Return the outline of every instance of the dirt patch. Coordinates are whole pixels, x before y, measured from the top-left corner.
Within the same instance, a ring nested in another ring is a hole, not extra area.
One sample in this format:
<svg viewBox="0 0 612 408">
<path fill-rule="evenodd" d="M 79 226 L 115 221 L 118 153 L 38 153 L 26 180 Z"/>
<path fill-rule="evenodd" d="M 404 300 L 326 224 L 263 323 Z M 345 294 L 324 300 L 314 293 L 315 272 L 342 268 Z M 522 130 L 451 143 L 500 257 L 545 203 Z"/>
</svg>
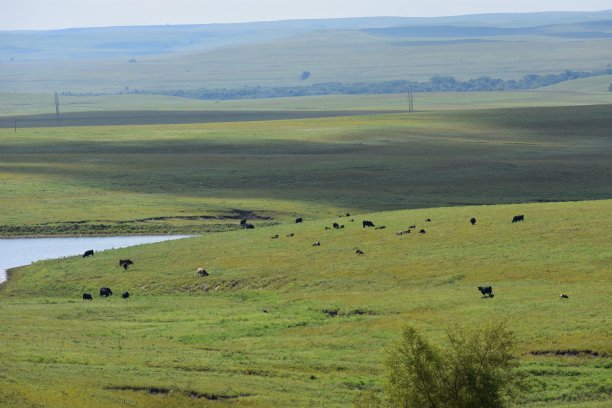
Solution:
<svg viewBox="0 0 612 408">
<path fill-rule="evenodd" d="M 540 356 L 556 356 L 579 357 L 583 356 L 592 357 L 608 357 L 608 353 L 604 352 L 599 352 L 586 349 L 587 350 L 580 350 L 571 349 L 567 350 L 538 350 L 529 352 L 531 355 Z"/>
<path fill-rule="evenodd" d="M 113 386 L 104 388 L 107 390 L 129 391 L 136 392 L 145 392 L 152 395 L 167 395 L 171 393 L 179 393 L 191 398 L 197 399 L 216 400 L 224 400 L 233 399 L 251 396 L 254 394 L 237 394 L 233 395 L 227 394 L 202 393 L 195 391 L 186 391 L 176 390 L 158 387 L 140 386 Z"/>
</svg>

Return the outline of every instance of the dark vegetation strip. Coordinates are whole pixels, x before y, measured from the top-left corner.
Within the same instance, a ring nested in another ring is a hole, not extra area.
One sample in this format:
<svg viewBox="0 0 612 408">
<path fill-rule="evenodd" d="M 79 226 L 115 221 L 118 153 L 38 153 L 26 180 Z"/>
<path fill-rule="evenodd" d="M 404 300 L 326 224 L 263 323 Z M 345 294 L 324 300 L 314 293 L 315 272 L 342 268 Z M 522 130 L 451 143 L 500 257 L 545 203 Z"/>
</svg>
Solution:
<svg viewBox="0 0 612 408">
<path fill-rule="evenodd" d="M 111 111 L 89 112 L 72 112 L 62 113 L 60 117 L 60 126 L 110 126 L 133 125 L 180 124 L 199 123 L 210 123 L 282 120 L 320 118 L 366 115 L 390 113 L 401 113 L 406 111 L 392 110 L 311 111 L 295 111 L 281 110 L 279 111 Z M 34 115 L 5 116 L 0 118 L 0 128 L 29 128 L 57 126 L 57 119 L 55 114 L 38 114 Z"/>
<path fill-rule="evenodd" d="M 222 88 L 218 89 L 208 89 L 204 88 L 187 90 L 134 90 L 129 93 L 144 94 L 151 94 L 182 97 L 206 100 L 231 100 L 288 97 L 334 95 L 371 94 L 394 94 L 411 92 L 454 92 L 526 90 L 539 88 L 571 80 L 612 74 L 612 67 L 607 69 L 589 72 L 566 70 L 557 74 L 529 74 L 520 79 L 505 80 L 487 76 L 483 76 L 465 81 L 461 81 L 451 76 L 435 76 L 426 82 L 419 82 L 403 80 L 370 82 L 346 83 L 332 82 L 309 85 L 288 87 L 246 87 L 235 89 Z"/>
<path fill-rule="evenodd" d="M 209 400 L 221 400 L 236 399 L 236 398 L 252 396 L 252 394 L 239 394 L 233 395 L 206 393 L 201 393 L 194 391 L 181 391 L 160 387 L 138 386 L 116 386 L 114 387 L 106 387 L 107 390 L 129 391 L 140 392 L 146 392 L 152 395 L 167 395 L 173 392 L 179 392 L 191 398 L 198 399 L 203 398 Z"/>
</svg>

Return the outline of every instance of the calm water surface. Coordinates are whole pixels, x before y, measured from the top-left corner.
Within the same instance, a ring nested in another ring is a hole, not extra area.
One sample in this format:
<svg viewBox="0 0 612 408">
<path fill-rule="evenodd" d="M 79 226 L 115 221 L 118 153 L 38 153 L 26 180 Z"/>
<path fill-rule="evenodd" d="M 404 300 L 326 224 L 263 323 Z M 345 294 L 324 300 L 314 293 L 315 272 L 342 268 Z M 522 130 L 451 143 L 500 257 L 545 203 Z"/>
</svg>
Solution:
<svg viewBox="0 0 612 408">
<path fill-rule="evenodd" d="M 185 235 L 178 236 L 132 236 L 72 238 L 30 238 L 0 239 L 0 283 L 6 280 L 6 269 L 26 265 L 39 260 L 52 259 L 83 254 L 87 249 L 93 249 L 97 252 L 108 249 L 118 248 L 189 237 Z"/>
</svg>

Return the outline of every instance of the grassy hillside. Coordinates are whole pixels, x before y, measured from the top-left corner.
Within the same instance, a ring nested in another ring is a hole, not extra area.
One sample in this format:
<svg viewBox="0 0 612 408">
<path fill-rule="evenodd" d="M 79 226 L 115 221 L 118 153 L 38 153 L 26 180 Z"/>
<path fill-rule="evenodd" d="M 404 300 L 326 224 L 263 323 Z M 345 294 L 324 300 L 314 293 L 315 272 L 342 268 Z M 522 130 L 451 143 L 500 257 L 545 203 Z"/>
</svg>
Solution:
<svg viewBox="0 0 612 408">
<path fill-rule="evenodd" d="M 0 130 L 0 205 L 8 210 L 0 215 L 0 228 L 2 235 L 103 233 L 190 232 L 224 228 L 227 222 L 234 224 L 239 210 L 273 218 L 272 223 L 302 215 L 311 218 L 341 214 L 344 210 L 367 211 L 477 204 L 595 199 L 611 197 L 611 106 L 603 106 L 442 112 L 313 119 L 179 125 L 21 129 Z"/>
<path fill-rule="evenodd" d="M 612 30 L 609 12 L 600 12 L 576 20 L 534 15 L 498 17 L 474 16 L 471 20 L 465 18 L 418 21 L 387 18 L 284 22 L 221 26 L 133 27 L 63 30 L 48 32 L 0 32 L 0 51 L 7 56 L 0 61 L 0 88 L 7 92 L 120 92 L 129 89 L 161 90 L 207 88 L 241 88 L 245 86 L 292 86 L 325 82 L 345 82 L 399 80 L 425 81 L 434 76 L 454 76 L 462 80 L 484 76 L 517 79 L 527 74 L 546 74 L 569 70 L 594 71 L 604 69 L 612 60 Z M 313 75 L 306 81 L 300 81 L 300 75 L 306 69 Z M 537 25 L 524 26 L 527 21 Z M 592 20 L 599 14 L 599 21 Z"/>
<path fill-rule="evenodd" d="M 405 94 L 369 95 L 339 95 L 243 100 L 210 101 L 168 96 L 154 95 L 121 94 L 117 95 L 83 96 L 60 96 L 60 110 L 62 114 L 73 112 L 152 111 L 243 111 L 282 110 L 338 111 L 343 110 L 353 111 L 364 110 L 407 110 L 407 98 Z M 415 108 L 419 111 L 446 110 L 464 110 L 521 107 L 567 106 L 605 104 L 612 104 L 612 92 L 607 91 L 608 84 L 612 82 L 611 75 L 564 82 L 557 85 L 530 91 L 497 92 L 414 93 Z M 0 93 L 0 120 L 11 124 L 23 115 L 42 114 L 55 115 L 54 94 L 36 94 Z"/>
<path fill-rule="evenodd" d="M 44 261 L 14 271 L 8 283 L 0 289 L 0 359 L 2 363 L 0 401 L 5 406 L 85 407 L 143 406 L 304 406 L 346 407 L 360 391 L 380 389 L 384 349 L 406 323 L 412 323 L 439 342 L 445 327 L 506 319 L 519 338 L 518 352 L 530 388 L 518 402 L 523 406 L 568 407 L 602 407 L 610 404 L 611 295 L 609 283 L 611 259 L 612 201 L 445 208 L 366 214 L 216 234 L 145 246 L 97 253 L 94 257 Z M 482 300 L 476 286 L 493 285 L 495 298 Z M 118 258 L 130 257 L 135 263 L 127 272 L 116 265 Z M 107 300 L 97 297 L 97 289 L 110 286 L 116 294 Z M 361 228 L 363 218 L 387 227 L 379 230 Z M 395 235 L 412 224 L 428 232 Z M 515 214 L 525 214 L 525 221 L 513 225 L 510 221 Z M 211 276 L 198 278 L 195 268 L 205 267 Z M 345 225 L 341 230 L 324 230 L 335 221 Z M 92 303 L 80 299 L 83 292 L 94 292 Z M 576 350 L 577 356 L 553 355 L 557 351 Z M 126 302 L 117 295 L 127 289 L 133 295 Z M 468 223 L 471 216 L 479 220 L 474 227 Z M 567 293 L 570 299 L 560 300 L 559 293 Z M 366 255 L 355 255 L 356 248 Z"/>
</svg>

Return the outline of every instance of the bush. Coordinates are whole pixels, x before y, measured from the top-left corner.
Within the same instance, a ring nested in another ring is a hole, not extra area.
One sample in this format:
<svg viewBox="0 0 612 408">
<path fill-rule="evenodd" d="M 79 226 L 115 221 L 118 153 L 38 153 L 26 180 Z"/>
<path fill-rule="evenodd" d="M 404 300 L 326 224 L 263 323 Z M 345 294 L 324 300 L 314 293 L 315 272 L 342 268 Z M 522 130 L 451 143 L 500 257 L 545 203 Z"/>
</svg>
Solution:
<svg viewBox="0 0 612 408">
<path fill-rule="evenodd" d="M 522 378 L 517 372 L 518 360 L 512 353 L 514 342 L 514 335 L 502 324 L 497 324 L 472 332 L 458 329 L 447 333 L 447 340 L 445 348 L 438 348 L 431 344 L 412 327 L 405 327 L 401 340 L 390 348 L 386 361 L 388 372 L 386 391 L 386 401 L 390 407 L 447 408 L 488 408 L 505 407 L 509 405 L 510 397 L 518 390 Z"/>
</svg>

